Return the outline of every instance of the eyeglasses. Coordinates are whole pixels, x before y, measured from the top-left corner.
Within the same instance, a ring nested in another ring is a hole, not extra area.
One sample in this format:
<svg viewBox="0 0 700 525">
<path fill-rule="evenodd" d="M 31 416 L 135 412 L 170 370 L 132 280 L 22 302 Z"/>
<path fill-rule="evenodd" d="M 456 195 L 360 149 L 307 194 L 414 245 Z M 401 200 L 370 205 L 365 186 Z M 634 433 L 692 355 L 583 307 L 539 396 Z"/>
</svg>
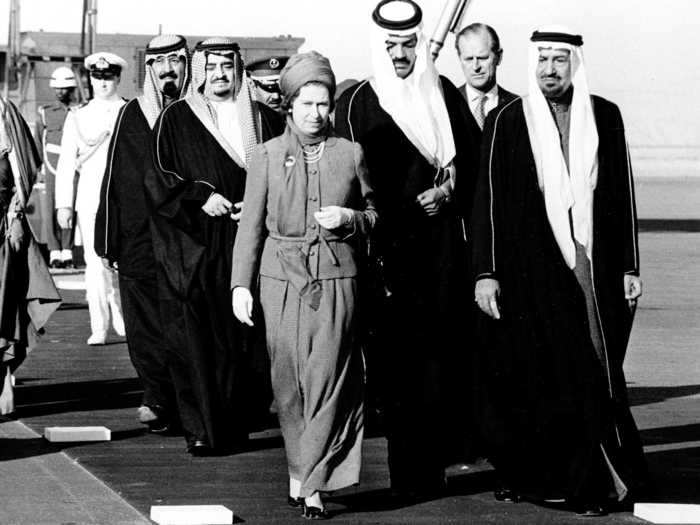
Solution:
<svg viewBox="0 0 700 525">
<path fill-rule="evenodd" d="M 177 66 L 180 61 L 180 56 L 176 54 L 170 54 L 172 55 L 164 56 L 162 55 L 157 58 L 152 59 L 148 61 L 149 65 L 157 64 L 160 66 L 164 66 L 166 63 L 173 67 Z"/>
</svg>

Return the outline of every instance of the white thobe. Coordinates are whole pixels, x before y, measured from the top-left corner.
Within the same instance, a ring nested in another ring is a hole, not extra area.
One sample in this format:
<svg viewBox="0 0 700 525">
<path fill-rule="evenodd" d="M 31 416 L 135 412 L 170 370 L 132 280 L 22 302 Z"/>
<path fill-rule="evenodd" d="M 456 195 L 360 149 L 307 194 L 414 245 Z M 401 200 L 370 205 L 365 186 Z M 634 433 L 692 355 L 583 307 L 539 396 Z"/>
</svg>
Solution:
<svg viewBox="0 0 700 525">
<path fill-rule="evenodd" d="M 217 119 L 217 126 L 221 133 L 242 161 L 245 162 L 246 157 L 237 103 L 233 99 L 221 102 L 210 101 L 216 113 Z"/>
</svg>

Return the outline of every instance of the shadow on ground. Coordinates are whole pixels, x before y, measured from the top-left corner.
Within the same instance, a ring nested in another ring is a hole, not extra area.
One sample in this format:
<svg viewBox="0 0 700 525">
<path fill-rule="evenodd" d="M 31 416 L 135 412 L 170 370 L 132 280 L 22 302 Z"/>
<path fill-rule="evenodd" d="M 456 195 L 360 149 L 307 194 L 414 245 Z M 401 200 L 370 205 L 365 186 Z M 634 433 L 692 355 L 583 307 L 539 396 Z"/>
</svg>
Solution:
<svg viewBox="0 0 700 525">
<path fill-rule="evenodd" d="M 648 453 L 646 455 L 649 466 L 655 497 L 653 501 L 667 503 L 677 503 L 696 504 L 700 503 L 700 492 L 698 488 L 700 481 L 700 447 L 692 447 Z M 699 428 L 700 425 L 690 425 Z"/>
<path fill-rule="evenodd" d="M 679 443 L 700 442 L 700 423 L 694 424 L 646 429 L 641 431 L 642 442 L 646 446 L 652 446 Z M 700 484 L 700 477 L 698 481 Z"/>
<path fill-rule="evenodd" d="M 63 449 L 59 446 L 49 442 L 39 436 L 35 438 L 0 438 L 0 461 L 5 461 L 35 457 L 58 452 Z"/>
<path fill-rule="evenodd" d="M 681 386 L 643 387 L 628 386 L 628 394 L 631 406 L 635 406 L 662 402 L 671 399 L 692 396 L 700 393 L 700 385 L 679 385 Z"/>
<path fill-rule="evenodd" d="M 18 411 L 22 418 L 67 412 L 120 408 L 136 407 L 141 403 L 142 390 L 139 380 L 135 378 L 122 379 L 33 385 L 27 383 L 26 379 L 16 390 L 16 398 L 18 402 Z"/>
</svg>

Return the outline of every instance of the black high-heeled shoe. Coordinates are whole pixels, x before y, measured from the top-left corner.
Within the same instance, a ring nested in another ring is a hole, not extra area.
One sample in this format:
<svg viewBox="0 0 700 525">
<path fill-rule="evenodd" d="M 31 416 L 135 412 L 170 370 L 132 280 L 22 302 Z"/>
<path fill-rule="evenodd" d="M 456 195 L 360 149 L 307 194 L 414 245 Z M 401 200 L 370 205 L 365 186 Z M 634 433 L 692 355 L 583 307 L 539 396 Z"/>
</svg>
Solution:
<svg viewBox="0 0 700 525">
<path fill-rule="evenodd" d="M 287 503 L 290 507 L 295 508 L 300 508 L 303 506 L 304 502 L 304 498 L 302 497 L 293 497 L 288 495 L 287 498 Z"/>
<path fill-rule="evenodd" d="M 315 520 L 325 520 L 331 517 L 330 513 L 325 509 L 313 506 L 308 506 L 304 500 L 303 504 L 303 508 L 302 517 L 306 519 Z"/>
</svg>

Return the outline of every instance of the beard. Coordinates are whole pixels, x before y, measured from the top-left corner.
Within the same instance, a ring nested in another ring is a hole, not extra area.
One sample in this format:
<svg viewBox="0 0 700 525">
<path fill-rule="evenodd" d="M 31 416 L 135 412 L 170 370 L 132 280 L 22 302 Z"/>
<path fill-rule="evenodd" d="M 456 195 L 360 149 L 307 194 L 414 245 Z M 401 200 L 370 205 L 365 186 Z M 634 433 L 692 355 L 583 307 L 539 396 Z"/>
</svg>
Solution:
<svg viewBox="0 0 700 525">
<path fill-rule="evenodd" d="M 180 93 L 180 89 L 177 85 L 173 80 L 168 80 L 162 86 L 161 90 L 164 95 L 169 98 L 177 98 Z"/>
</svg>

